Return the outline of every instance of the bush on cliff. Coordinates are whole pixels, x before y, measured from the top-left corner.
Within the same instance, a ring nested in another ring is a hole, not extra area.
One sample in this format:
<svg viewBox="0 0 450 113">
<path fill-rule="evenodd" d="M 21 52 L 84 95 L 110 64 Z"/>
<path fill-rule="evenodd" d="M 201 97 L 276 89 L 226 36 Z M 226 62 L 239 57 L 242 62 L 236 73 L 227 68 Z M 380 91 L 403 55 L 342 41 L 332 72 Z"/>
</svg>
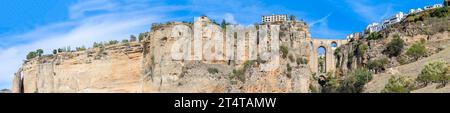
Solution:
<svg viewBox="0 0 450 113">
<path fill-rule="evenodd" d="M 432 62 L 428 64 L 424 67 L 419 75 L 416 80 L 418 82 L 425 86 L 426 86 L 430 83 L 440 83 L 440 84 L 445 86 L 450 80 L 450 68 L 446 63 L 442 61 L 437 61 L 439 62 Z"/>
<path fill-rule="evenodd" d="M 395 35 L 393 39 L 388 43 L 386 49 L 382 52 L 385 54 L 389 56 L 390 57 L 396 57 L 400 55 L 404 47 L 404 41 L 399 37 L 401 36 Z"/>
<path fill-rule="evenodd" d="M 412 91 L 414 87 L 413 81 L 410 79 L 403 76 L 394 76 L 390 78 L 388 83 L 382 91 L 382 93 L 410 93 L 410 91 Z"/>
<path fill-rule="evenodd" d="M 346 76 L 342 82 L 340 82 L 340 87 L 339 85 L 338 91 L 344 93 L 361 93 L 363 90 L 365 84 L 372 80 L 372 73 L 367 69 L 362 68 L 354 70 L 353 71 L 349 73 L 347 77 Z"/>
</svg>

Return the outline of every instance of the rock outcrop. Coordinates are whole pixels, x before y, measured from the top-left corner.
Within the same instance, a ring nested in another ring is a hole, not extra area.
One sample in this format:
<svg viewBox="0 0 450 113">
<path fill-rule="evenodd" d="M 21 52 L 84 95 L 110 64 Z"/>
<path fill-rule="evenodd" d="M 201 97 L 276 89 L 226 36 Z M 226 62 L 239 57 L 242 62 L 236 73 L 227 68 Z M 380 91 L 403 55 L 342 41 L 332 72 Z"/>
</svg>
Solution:
<svg viewBox="0 0 450 113">
<path fill-rule="evenodd" d="M 310 55 L 309 46 L 310 35 L 306 23 L 294 21 L 267 24 L 250 27 L 245 27 L 234 25 L 228 25 L 226 30 L 215 24 L 206 17 L 200 17 L 193 23 L 169 22 L 165 24 L 154 24 L 148 36 L 142 42 L 133 42 L 122 44 L 109 45 L 104 47 L 91 48 L 85 51 L 73 52 L 66 52 L 39 57 L 25 62 L 15 75 L 13 82 L 13 92 L 35 93 L 104 92 L 126 92 L 130 93 L 153 92 L 200 92 L 204 93 L 221 92 L 310 92 L 309 85 L 315 83 L 312 79 L 310 70 L 307 61 Z M 260 60 L 265 54 L 260 51 L 265 50 L 284 46 L 289 52 L 281 52 L 275 51 L 276 56 L 287 56 L 285 57 L 276 57 L 266 60 Z M 271 45 L 273 40 L 280 41 L 279 45 L 264 48 L 263 44 Z M 276 68 L 268 70 L 263 66 L 276 63 Z M 191 38 L 199 35 L 199 40 Z M 280 32 L 273 32 L 274 29 L 280 29 Z M 192 48 L 201 47 L 200 51 Z M 222 43 L 213 43 L 218 40 Z M 240 53 L 234 51 L 245 51 Z M 214 55 L 210 58 L 204 57 Z"/>
</svg>

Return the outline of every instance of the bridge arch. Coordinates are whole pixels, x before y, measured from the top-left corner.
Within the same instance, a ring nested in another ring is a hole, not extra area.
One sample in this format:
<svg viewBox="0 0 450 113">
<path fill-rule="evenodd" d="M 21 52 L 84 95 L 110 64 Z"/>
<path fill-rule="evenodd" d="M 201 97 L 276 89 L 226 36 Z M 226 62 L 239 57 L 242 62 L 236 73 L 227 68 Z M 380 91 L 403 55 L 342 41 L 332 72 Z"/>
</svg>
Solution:
<svg viewBox="0 0 450 113">
<path fill-rule="evenodd" d="M 312 48 L 310 61 L 311 59 L 309 66 L 310 64 L 311 71 L 317 75 L 322 75 L 328 72 L 334 71 L 336 68 L 335 66 L 337 61 L 334 55 L 335 49 L 341 45 L 347 43 L 347 40 L 342 40 L 322 39 L 312 39 L 310 43 L 312 43 L 310 45 Z M 319 53 L 319 48 L 323 48 L 323 56 L 320 56 L 321 53 Z M 319 59 L 321 57 L 323 57 L 323 64 L 319 64 L 321 63 Z M 320 65 L 323 65 L 323 71 L 320 70 Z"/>
</svg>

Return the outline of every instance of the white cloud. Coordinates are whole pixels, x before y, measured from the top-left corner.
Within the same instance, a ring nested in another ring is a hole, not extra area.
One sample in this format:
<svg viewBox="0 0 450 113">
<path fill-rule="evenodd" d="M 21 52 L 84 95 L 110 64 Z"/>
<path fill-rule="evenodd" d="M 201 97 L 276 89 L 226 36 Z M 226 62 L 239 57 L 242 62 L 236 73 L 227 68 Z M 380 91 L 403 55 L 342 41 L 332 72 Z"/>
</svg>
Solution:
<svg viewBox="0 0 450 113">
<path fill-rule="evenodd" d="M 378 22 L 390 15 L 391 15 L 394 13 L 393 9 L 393 5 L 388 3 L 384 3 L 382 2 L 378 4 L 371 3 L 370 1 L 366 0 L 349 0 L 345 1 L 347 2 L 352 10 L 361 17 L 362 17 L 363 21 L 367 22 L 368 23 L 374 22 Z"/>
<path fill-rule="evenodd" d="M 89 47 L 94 42 L 113 40 L 114 39 L 118 40 L 127 38 L 132 34 L 148 31 L 152 22 L 161 22 L 170 18 L 165 15 L 165 12 L 171 11 L 179 9 L 178 7 L 167 6 L 154 8 L 138 9 L 129 10 L 124 7 L 114 7 L 118 11 L 96 15 L 84 15 L 84 11 L 94 11 L 97 9 L 101 10 L 105 9 L 101 4 L 108 4 L 113 1 L 102 1 L 100 2 L 81 2 L 72 6 L 69 15 L 77 18 L 63 22 L 55 23 L 40 27 L 30 31 L 17 35 L 0 37 L 0 39 L 10 39 L 9 43 L 7 47 L 0 48 L 0 59 L 2 59 L 2 63 L 0 63 L 0 88 L 10 88 L 14 73 L 15 73 L 22 63 L 27 53 L 39 48 L 44 49 L 46 54 L 51 54 L 52 49 L 69 46 L 74 47 L 84 45 Z M 81 8 L 81 6 L 85 7 L 89 6 L 88 10 Z M 125 5 L 135 5 L 132 2 Z M 76 6 L 82 9 L 72 8 Z M 98 6 L 101 8 L 96 8 Z"/>
<path fill-rule="evenodd" d="M 238 23 L 235 19 L 233 14 L 227 13 L 224 15 L 224 19 L 228 22 L 232 24 L 237 24 Z"/>
<path fill-rule="evenodd" d="M 329 14 L 317 20 L 315 20 L 307 23 L 311 23 L 309 24 L 310 30 L 313 34 L 317 34 L 316 36 L 312 36 L 312 37 L 317 38 L 324 38 L 337 37 L 344 38 L 346 31 L 341 31 L 335 30 L 330 28 L 328 24 L 328 18 L 334 13 L 329 13 Z"/>
</svg>

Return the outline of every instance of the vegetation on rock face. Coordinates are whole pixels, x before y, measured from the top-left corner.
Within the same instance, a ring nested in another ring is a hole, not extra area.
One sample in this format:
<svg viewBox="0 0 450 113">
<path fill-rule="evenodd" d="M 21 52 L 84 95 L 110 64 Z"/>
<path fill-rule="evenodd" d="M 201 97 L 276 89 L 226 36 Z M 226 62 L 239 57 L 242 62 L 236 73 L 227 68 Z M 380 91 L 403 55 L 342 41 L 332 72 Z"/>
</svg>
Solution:
<svg viewBox="0 0 450 113">
<path fill-rule="evenodd" d="M 303 64 L 307 64 L 308 62 L 309 61 L 305 58 L 297 58 L 296 61 L 297 65 Z"/>
<path fill-rule="evenodd" d="M 288 47 L 284 46 L 280 46 L 280 51 L 282 54 L 282 58 L 286 58 L 289 52 Z"/>
<path fill-rule="evenodd" d="M 402 76 L 394 76 L 390 78 L 388 83 L 382 91 L 382 93 L 410 93 L 410 91 L 412 91 L 414 87 L 414 82 L 410 79 L 406 77 Z"/>
<path fill-rule="evenodd" d="M 28 60 L 33 59 L 33 58 L 42 56 L 43 52 L 43 50 L 41 49 L 37 49 L 36 51 L 32 51 L 27 54 L 26 59 Z"/>
<path fill-rule="evenodd" d="M 220 71 L 216 68 L 208 68 L 207 71 L 211 74 L 216 74 Z"/>
<path fill-rule="evenodd" d="M 124 39 L 123 38 L 122 43 L 128 43 L 130 41 L 126 39 Z"/>
<path fill-rule="evenodd" d="M 443 4 L 444 4 L 445 7 L 448 7 L 450 4 L 450 0 L 444 0 Z"/>
<path fill-rule="evenodd" d="M 433 12 L 429 15 L 432 17 L 440 17 L 438 18 L 442 17 L 446 17 L 450 15 L 450 8 L 446 7 L 441 8 L 435 9 L 437 10 Z"/>
<path fill-rule="evenodd" d="M 383 38 L 383 37 L 380 32 L 372 32 L 374 33 L 370 33 L 367 39 L 370 40 L 377 40 Z"/>
<path fill-rule="evenodd" d="M 424 67 L 419 75 L 416 80 L 418 82 L 425 86 L 426 86 L 430 83 L 440 83 L 440 84 L 445 86 L 450 80 L 450 68 L 445 62 L 439 61 L 437 62 L 432 62 L 428 64 Z"/>
<path fill-rule="evenodd" d="M 248 60 L 244 62 L 242 68 L 236 69 L 234 69 L 231 76 L 229 77 L 232 79 L 237 77 L 241 82 L 245 82 L 245 73 L 249 67 L 250 68 L 254 63 L 254 61 Z"/>
<path fill-rule="evenodd" d="M 138 36 L 138 38 L 139 42 L 143 40 L 144 40 L 144 39 L 147 35 L 147 33 L 140 33 Z"/>
<path fill-rule="evenodd" d="M 86 50 L 85 46 L 80 46 L 82 47 L 76 47 L 76 51 L 85 51 Z"/>
<path fill-rule="evenodd" d="M 365 53 L 366 55 L 367 48 L 368 50 L 368 45 L 366 44 L 360 44 L 358 47 L 358 52 L 357 53 L 359 54 L 356 54 L 360 57 L 362 57 Z"/>
<path fill-rule="evenodd" d="M 427 50 L 424 43 L 420 42 L 416 42 L 418 43 L 415 43 L 407 50 L 406 55 L 407 55 L 414 58 L 416 61 L 421 57 L 425 56 L 427 52 Z"/>
<path fill-rule="evenodd" d="M 358 93 L 362 92 L 365 84 L 372 80 L 372 73 L 367 69 L 362 68 L 354 70 L 347 75 L 340 84 L 339 88 L 338 89 L 339 92 L 348 93 Z"/>
<path fill-rule="evenodd" d="M 383 52 L 385 54 L 389 56 L 390 57 L 396 57 L 400 55 L 404 47 L 404 41 L 399 37 L 401 36 L 395 35 L 393 39 L 389 42 L 386 48 Z"/>
<path fill-rule="evenodd" d="M 386 58 L 381 58 L 383 59 L 372 60 L 367 63 L 367 67 L 372 70 L 375 70 L 376 73 L 380 72 L 380 71 L 385 69 L 385 67 L 389 62 L 390 61 Z"/>
</svg>

